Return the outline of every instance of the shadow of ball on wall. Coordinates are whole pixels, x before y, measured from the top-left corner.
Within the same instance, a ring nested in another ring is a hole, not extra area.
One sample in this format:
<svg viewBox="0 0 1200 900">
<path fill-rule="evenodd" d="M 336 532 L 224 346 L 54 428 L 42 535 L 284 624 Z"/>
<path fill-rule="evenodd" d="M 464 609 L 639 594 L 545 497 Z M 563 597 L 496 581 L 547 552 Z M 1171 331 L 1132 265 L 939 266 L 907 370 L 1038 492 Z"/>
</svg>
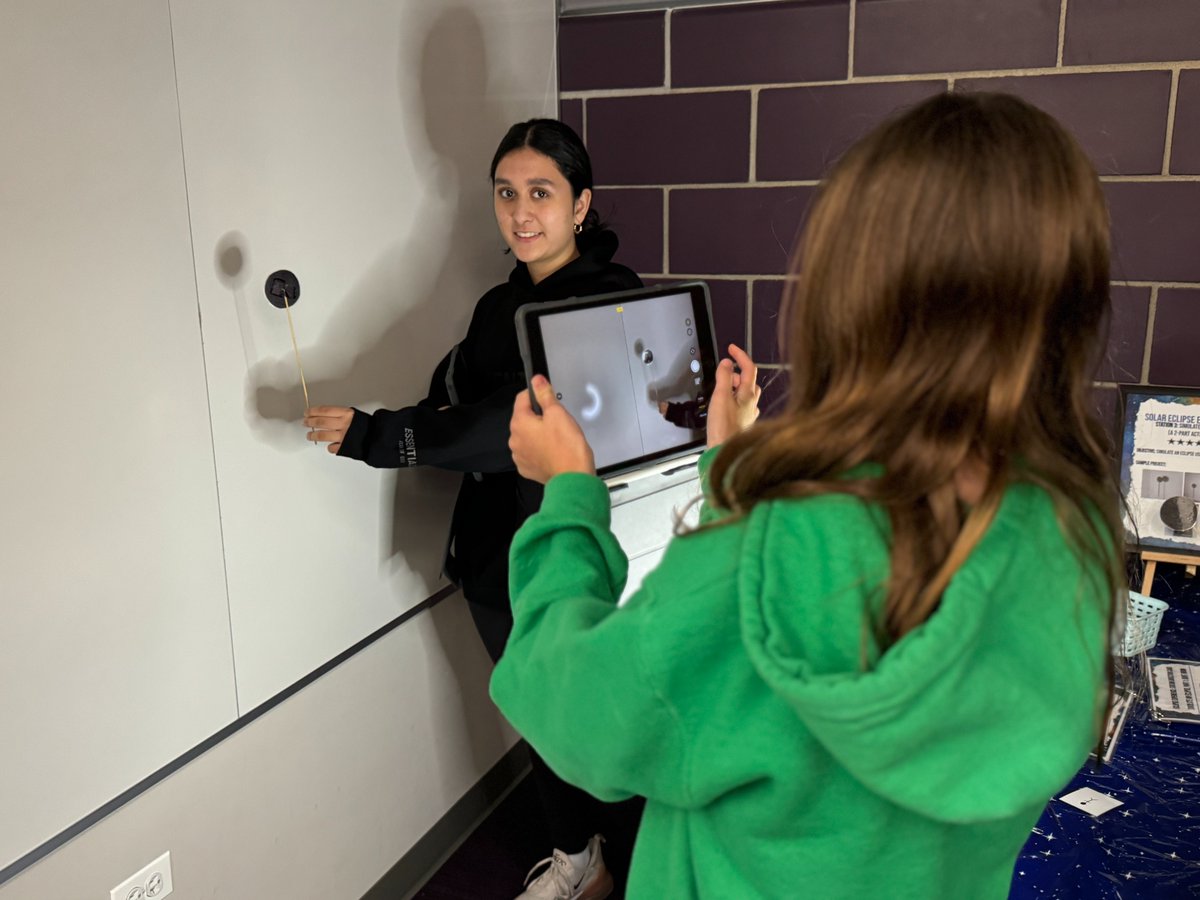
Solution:
<svg viewBox="0 0 1200 900">
<path fill-rule="evenodd" d="M 217 242 L 214 253 L 214 263 L 217 276 L 226 287 L 237 290 L 243 286 L 248 275 L 248 243 L 245 235 L 237 231 L 231 231 L 222 236 Z"/>
<path fill-rule="evenodd" d="M 1160 508 L 1159 515 L 1165 525 L 1178 534 L 1190 534 L 1197 522 L 1197 502 L 1187 497 L 1177 496 L 1165 500 Z"/>
</svg>

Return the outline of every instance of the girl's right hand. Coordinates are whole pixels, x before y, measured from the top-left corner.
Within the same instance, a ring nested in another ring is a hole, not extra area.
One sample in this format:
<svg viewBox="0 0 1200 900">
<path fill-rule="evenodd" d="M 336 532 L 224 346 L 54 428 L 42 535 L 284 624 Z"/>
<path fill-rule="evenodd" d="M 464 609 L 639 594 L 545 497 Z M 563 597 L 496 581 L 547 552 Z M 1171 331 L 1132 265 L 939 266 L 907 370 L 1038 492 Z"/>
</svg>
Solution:
<svg viewBox="0 0 1200 900">
<path fill-rule="evenodd" d="M 353 417 L 354 409 L 346 407 L 319 406 L 307 408 L 303 422 L 310 430 L 306 436 L 307 440 L 315 442 L 329 442 L 327 449 L 330 454 L 337 454 Z"/>
<path fill-rule="evenodd" d="M 709 403 L 707 421 L 707 444 L 710 448 L 719 445 L 752 425 L 759 415 L 758 404 L 762 389 L 757 385 L 757 367 L 747 353 L 736 345 L 730 343 L 728 350 L 731 358 L 724 359 L 718 364 L 714 391 Z M 734 371 L 735 364 L 740 371 Z"/>
</svg>

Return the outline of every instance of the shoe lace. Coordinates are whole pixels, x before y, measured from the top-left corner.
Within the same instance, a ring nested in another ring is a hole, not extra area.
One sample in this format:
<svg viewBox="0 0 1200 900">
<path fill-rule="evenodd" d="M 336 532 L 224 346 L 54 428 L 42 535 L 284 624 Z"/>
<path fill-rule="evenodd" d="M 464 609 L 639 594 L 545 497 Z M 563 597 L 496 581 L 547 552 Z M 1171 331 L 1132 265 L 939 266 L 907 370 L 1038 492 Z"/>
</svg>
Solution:
<svg viewBox="0 0 1200 900">
<path fill-rule="evenodd" d="M 555 890 L 555 897 L 564 900 L 571 898 L 574 888 L 566 872 L 556 864 L 553 856 L 544 859 L 535 864 L 528 873 L 525 882 L 525 887 L 537 889 L 539 886 L 552 884 Z M 543 866 L 548 866 L 547 870 L 540 875 L 534 883 L 530 884 L 535 872 Z"/>
</svg>

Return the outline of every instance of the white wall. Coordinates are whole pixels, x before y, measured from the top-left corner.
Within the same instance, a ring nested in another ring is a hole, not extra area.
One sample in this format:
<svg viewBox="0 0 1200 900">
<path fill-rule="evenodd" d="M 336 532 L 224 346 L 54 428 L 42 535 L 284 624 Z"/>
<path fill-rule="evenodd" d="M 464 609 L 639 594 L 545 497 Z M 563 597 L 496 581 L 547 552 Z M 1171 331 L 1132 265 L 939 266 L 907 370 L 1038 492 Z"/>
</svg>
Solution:
<svg viewBox="0 0 1200 900">
<path fill-rule="evenodd" d="M 457 475 L 429 470 L 383 473 L 325 455 L 305 441 L 297 420 L 304 406 L 285 314 L 265 301 L 262 284 L 271 272 L 286 267 L 299 276 L 303 293 L 293 313 L 312 404 L 403 406 L 424 397 L 435 364 L 464 333 L 476 298 L 506 276 L 512 260 L 501 253 L 486 174 L 491 152 L 512 121 L 554 111 L 553 9 L 550 0 L 506 2 L 415 0 L 321 2 L 210 0 L 173 6 L 179 99 L 218 478 L 240 711 L 248 710 L 436 591 Z"/>
<path fill-rule="evenodd" d="M 8 425 L 0 479 L 0 869 L 237 717 L 214 471 L 174 86 L 170 24 L 164 2 L 54 3 L 6 2 L 5 29 L 0 34 L 0 212 L 0 374 Z"/>
<path fill-rule="evenodd" d="M 262 298 L 262 281 L 273 268 L 294 268 L 305 290 L 295 314 L 314 402 L 403 404 L 422 397 L 432 365 L 460 334 L 476 297 L 507 269 L 491 217 L 486 169 L 494 145 L 510 121 L 554 111 L 553 0 L 374 0 L 241 3 L 191 0 L 9 0 L 0 37 L 0 306 L 0 370 L 8 419 L 0 492 L 0 871 L 433 592 L 455 478 L 434 472 L 377 473 L 306 445 L 285 318 Z M 1 888 L 0 898 L 98 896 L 166 848 L 183 854 L 178 896 L 307 896 L 312 885 L 371 884 L 515 741 L 486 701 L 484 656 L 457 599 L 410 620 L 359 658 L 338 668 Z M 301 887 L 275 888 L 294 869 Z"/>
</svg>

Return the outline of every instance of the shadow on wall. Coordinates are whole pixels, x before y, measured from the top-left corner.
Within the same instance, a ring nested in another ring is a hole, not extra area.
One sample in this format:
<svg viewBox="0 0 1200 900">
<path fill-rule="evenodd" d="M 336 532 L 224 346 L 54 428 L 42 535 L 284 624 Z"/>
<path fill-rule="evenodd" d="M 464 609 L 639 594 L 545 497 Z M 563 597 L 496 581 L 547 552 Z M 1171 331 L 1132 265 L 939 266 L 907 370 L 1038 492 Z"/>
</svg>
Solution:
<svg viewBox="0 0 1200 900">
<path fill-rule="evenodd" d="M 489 71 L 486 36 L 474 10 L 462 5 L 439 12 L 424 33 L 410 20 L 397 36 L 397 90 L 404 121 L 424 123 L 404 132 L 418 184 L 406 194 L 413 206 L 397 210 L 396 232 L 408 231 L 359 274 L 338 305 L 338 314 L 309 345 L 300 347 L 312 404 L 401 407 L 425 397 L 434 366 L 421 373 L 412 356 L 425 360 L 450 350 L 450 346 L 429 348 L 430 334 L 465 333 L 470 311 L 482 290 L 502 277 L 507 265 L 495 226 L 486 171 L 492 152 L 508 125 L 501 99 L 508 94 Z M 244 235 L 232 231 L 219 240 L 213 259 L 219 280 L 232 292 L 238 311 L 246 363 L 246 418 L 258 438 L 281 452 L 298 452 L 298 415 L 305 402 L 292 354 L 261 360 L 253 344 L 247 303 L 264 303 L 261 286 L 247 283 L 251 250 Z M 381 566 L 389 576 L 412 560 L 441 560 L 447 538 L 443 529 L 415 511 L 445 508 L 447 522 L 459 474 L 422 468 L 379 475 L 396 486 L 377 511 L 362 512 L 381 516 Z M 464 656 L 462 627 L 443 632 L 444 616 L 434 616 L 439 642 L 458 679 L 476 681 L 482 651 Z M 465 715 L 465 744 L 473 754 L 495 744 L 495 718 Z M 362 466 L 356 461 L 330 461 L 332 465 Z"/>
<path fill-rule="evenodd" d="M 425 396 L 432 370 L 417 375 L 408 362 L 417 346 L 423 359 L 429 356 L 426 335 L 444 333 L 446 316 L 461 318 L 460 334 L 465 332 L 467 317 L 459 312 L 503 271 L 502 243 L 496 235 L 486 173 L 492 150 L 507 126 L 501 105 L 490 98 L 505 96 L 501 86 L 490 85 L 486 42 L 478 16 L 468 7 L 456 7 L 438 14 L 420 46 L 420 70 L 412 72 L 413 37 L 407 29 L 399 35 L 397 84 L 401 108 L 421 112 L 405 118 L 424 122 L 424 135 L 414 129 L 406 133 L 414 168 L 421 173 L 419 190 L 412 193 L 417 208 L 399 211 L 396 230 L 409 223 L 409 238 L 390 247 L 347 290 L 336 320 L 327 325 L 310 348 L 302 347 L 310 398 L 314 404 L 402 407 Z M 394 503 L 379 512 L 385 523 L 381 562 L 394 568 L 404 566 L 406 558 L 440 558 L 446 535 L 404 512 L 430 508 L 430 502 L 444 504 L 459 475 L 422 469 L 396 474 Z M 261 437 L 286 452 L 296 452 L 296 418 L 305 403 L 292 356 L 259 360 L 254 346 L 243 346 L 247 362 L 247 419 Z M 234 232 L 223 236 L 213 256 L 218 276 L 234 293 L 240 319 L 246 316 L 246 302 L 260 302 L 259 290 L 241 278 L 251 251 L 243 235 Z M 241 321 L 243 341 L 252 341 L 249 322 Z"/>
</svg>

